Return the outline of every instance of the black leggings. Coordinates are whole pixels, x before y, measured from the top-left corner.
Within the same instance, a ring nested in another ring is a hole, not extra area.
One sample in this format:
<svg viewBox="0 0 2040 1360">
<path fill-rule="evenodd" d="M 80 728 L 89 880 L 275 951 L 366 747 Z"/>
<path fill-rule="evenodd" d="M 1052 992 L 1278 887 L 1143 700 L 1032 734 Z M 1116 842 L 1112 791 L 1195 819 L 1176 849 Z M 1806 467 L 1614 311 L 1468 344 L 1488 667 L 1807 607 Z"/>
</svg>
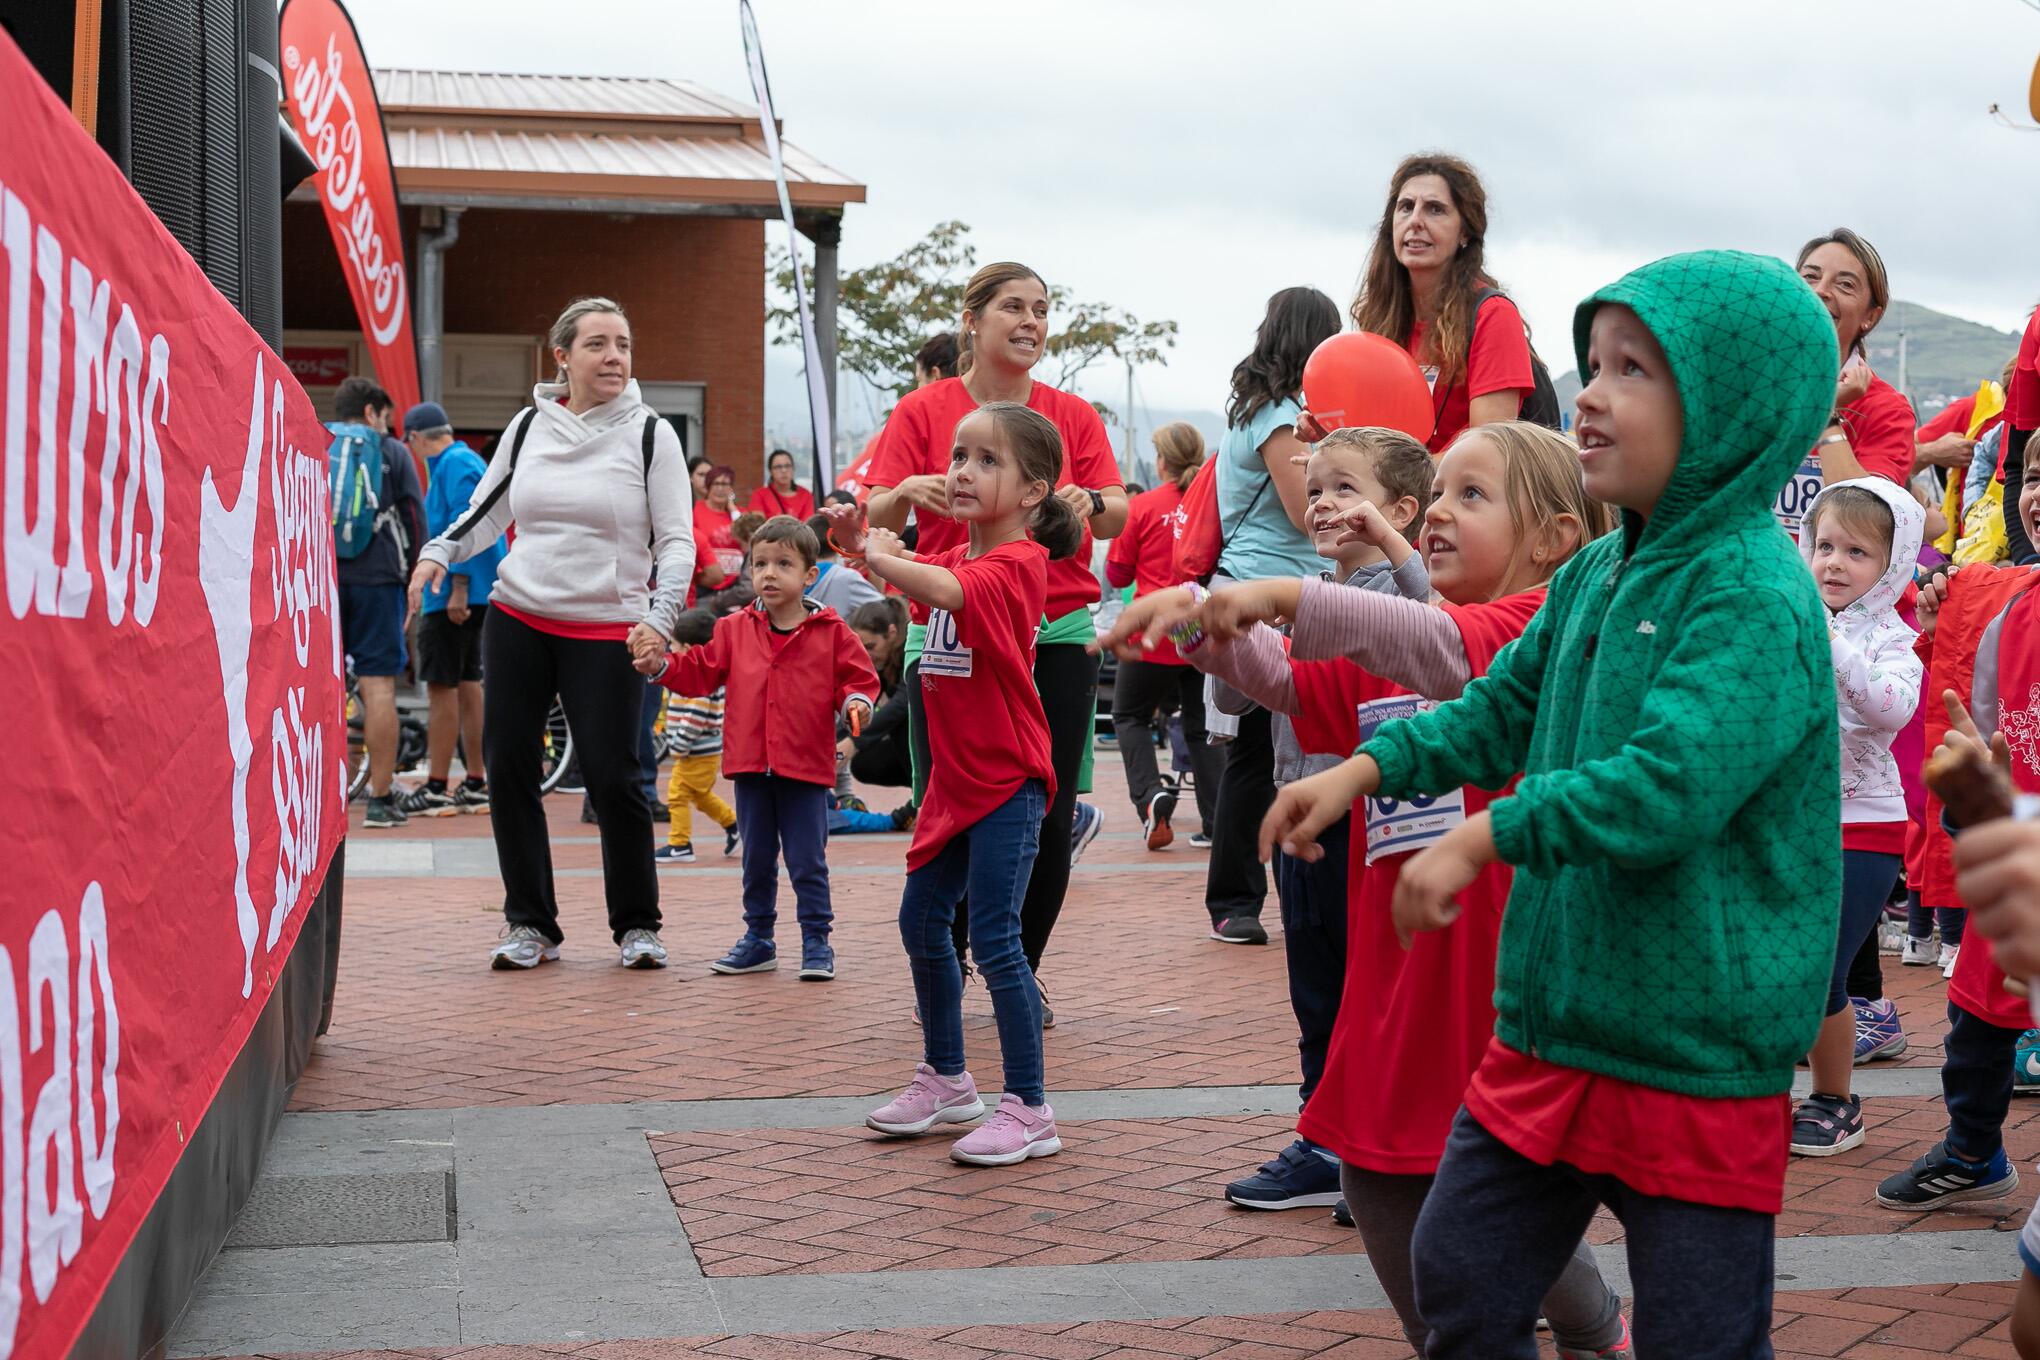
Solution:
<svg viewBox="0 0 2040 1360">
<path fill-rule="evenodd" d="M 1274 798 L 1271 714 L 1257 706 L 1239 718 L 1237 734 L 1225 749 L 1225 764 L 1219 784 L 1204 901 L 1213 924 L 1234 917 L 1260 917 L 1267 891 L 1267 874 L 1258 856 L 1258 830 Z"/>
<path fill-rule="evenodd" d="M 1061 911 L 1069 883 L 1074 809 L 1084 750 L 1093 736 L 1099 659 L 1079 644 L 1038 645 L 1034 673 L 1049 732 L 1056 793 L 1044 816 L 1036 858 L 1021 909 L 1021 941 L 1029 966 L 1038 972 L 1042 956 Z M 925 770 L 930 759 L 926 712 L 920 689 L 917 663 L 907 671 L 902 683 L 910 685 L 910 727 L 916 762 Z M 965 956 L 967 910 L 956 912 L 954 928 L 959 959 Z"/>
<path fill-rule="evenodd" d="M 616 941 L 633 928 L 658 929 L 661 918 L 648 808 L 637 751 L 645 687 L 624 643 L 570 639 L 540 631 L 494 608 L 484 624 L 484 757 L 490 777 L 492 829 L 505 888 L 505 915 L 510 924 L 535 926 L 556 944 L 561 938 L 541 784 L 543 736 L 554 694 L 558 694 L 570 726 L 583 782 L 599 823 L 609 926 Z"/>
</svg>

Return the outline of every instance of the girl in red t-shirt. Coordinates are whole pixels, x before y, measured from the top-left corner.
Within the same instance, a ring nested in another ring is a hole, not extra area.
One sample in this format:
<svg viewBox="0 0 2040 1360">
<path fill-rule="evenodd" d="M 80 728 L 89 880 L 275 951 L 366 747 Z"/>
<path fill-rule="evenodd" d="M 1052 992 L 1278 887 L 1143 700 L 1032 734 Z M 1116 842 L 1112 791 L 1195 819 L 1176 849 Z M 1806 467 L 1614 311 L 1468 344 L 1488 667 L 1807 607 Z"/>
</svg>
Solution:
<svg viewBox="0 0 2040 1360">
<path fill-rule="evenodd" d="M 1047 721 L 1034 682 L 1034 646 L 1048 590 L 1049 564 L 1075 554 L 1085 534 L 1077 511 L 1053 490 L 1064 459 L 1061 438 L 1049 419 L 1019 403 L 992 401 L 957 424 L 941 494 L 949 515 L 967 530 L 967 542 L 930 553 L 907 553 L 894 532 L 874 526 L 859 546 L 872 573 L 929 611 L 919 671 L 931 750 L 928 782 L 908 854 L 900 923 L 924 1032 L 924 1059 L 905 1092 L 866 1118 L 870 1128 L 900 1137 L 979 1117 L 985 1109 L 966 1067 L 961 1008 L 962 973 L 951 931 L 958 903 L 968 893 L 969 947 L 993 1001 L 1004 1066 L 1004 1093 L 992 1118 L 951 1146 L 952 1159 L 975 1165 L 1003 1165 L 1054 1154 L 1061 1146 L 1044 1087 L 1040 993 L 1020 940 L 1021 901 L 1040 845 L 1042 819 L 1056 788 Z M 855 507 L 843 507 L 831 516 L 844 533 L 854 532 Z"/>
<path fill-rule="evenodd" d="M 1565 438 L 1526 422 L 1500 422 L 1467 432 L 1443 455 L 1422 541 L 1442 606 L 1315 581 L 1271 580 L 1224 587 L 1199 606 L 1183 586 L 1134 603 L 1107 641 L 1123 654 L 1140 655 L 1125 639 L 1203 632 L 1181 655 L 1273 710 L 1288 714 L 1306 753 L 1347 755 L 1382 722 L 1457 696 L 1525 626 L 1543 601 L 1546 582 L 1576 550 L 1611 526 L 1607 509 L 1584 495 L 1576 452 Z M 1465 1089 L 1492 1036 L 1495 959 L 1511 871 L 1491 864 L 1462 896 L 1464 937 L 1418 936 L 1406 952 L 1397 941 L 1389 907 L 1402 866 L 1496 796 L 1469 786 L 1439 799 L 1404 804 L 1364 797 L 1351 803 L 1352 826 L 1366 841 L 1348 860 L 1348 968 L 1324 1074 L 1301 1115 L 1298 1132 L 1340 1157 L 1343 1190 L 1375 1271 L 1420 1355 L 1427 1336 L 1410 1275 L 1410 1241 Z M 1604 1354 L 1626 1337 L 1618 1302 L 1582 1245 L 1543 1304 L 1564 1356 Z M 1294 620 L 1289 652 L 1269 624 L 1277 618 Z"/>
</svg>

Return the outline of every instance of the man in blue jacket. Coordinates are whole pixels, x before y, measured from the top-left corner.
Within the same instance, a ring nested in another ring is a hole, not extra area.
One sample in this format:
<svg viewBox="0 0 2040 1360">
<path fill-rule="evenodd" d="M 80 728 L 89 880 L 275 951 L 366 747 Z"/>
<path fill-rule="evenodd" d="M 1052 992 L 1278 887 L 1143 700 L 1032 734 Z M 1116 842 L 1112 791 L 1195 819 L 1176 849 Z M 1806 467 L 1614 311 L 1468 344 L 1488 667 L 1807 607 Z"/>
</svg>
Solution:
<svg viewBox="0 0 2040 1360">
<path fill-rule="evenodd" d="M 423 596 L 418 638 L 418 675 L 428 689 L 428 781 L 402 797 L 400 807 L 409 815 L 437 816 L 487 811 L 489 803 L 482 753 L 483 711 L 481 641 L 489 597 L 506 545 L 500 538 L 493 546 L 450 568 L 446 583 Z M 446 531 L 467 508 L 488 464 L 453 434 L 447 414 L 438 403 L 425 402 L 411 408 L 404 417 L 405 441 L 414 455 L 426 461 L 429 479 L 425 502 L 428 540 Z M 456 790 L 447 788 L 457 736 L 464 754 L 465 779 Z"/>
</svg>

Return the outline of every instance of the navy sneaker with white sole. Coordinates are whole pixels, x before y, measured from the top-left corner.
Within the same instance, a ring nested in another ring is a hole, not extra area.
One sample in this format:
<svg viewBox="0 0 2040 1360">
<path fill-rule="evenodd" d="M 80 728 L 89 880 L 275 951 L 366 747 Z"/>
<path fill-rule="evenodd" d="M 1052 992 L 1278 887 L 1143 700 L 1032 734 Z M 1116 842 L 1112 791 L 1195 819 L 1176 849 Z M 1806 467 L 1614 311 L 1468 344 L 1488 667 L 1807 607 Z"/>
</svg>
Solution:
<svg viewBox="0 0 2040 1360">
<path fill-rule="evenodd" d="M 1929 1210 L 1955 1202 L 2004 1198 L 2016 1188 L 2020 1177 L 2000 1148 L 1988 1163 L 1980 1164 L 1956 1159 L 1943 1141 L 1916 1160 L 1908 1169 L 1883 1180 L 1876 1193 L 1877 1202 L 1887 1208 L 1912 1211 Z"/>
<path fill-rule="evenodd" d="M 1073 812 L 1073 835 L 1070 853 L 1070 862 L 1073 867 L 1079 862 L 1085 850 L 1100 832 L 1104 823 L 1104 814 L 1096 806 L 1078 801 Z"/>
<path fill-rule="evenodd" d="M 713 973 L 732 975 L 773 970 L 778 967 L 775 942 L 746 933 L 724 956 L 708 965 Z"/>
<path fill-rule="evenodd" d="M 1227 1184 L 1223 1196 L 1238 1207 L 1260 1210 L 1284 1210 L 1309 1207 L 1335 1207 L 1341 1199 L 1339 1165 L 1316 1151 L 1310 1144 L 1298 1138 L 1251 1176 Z"/>
</svg>

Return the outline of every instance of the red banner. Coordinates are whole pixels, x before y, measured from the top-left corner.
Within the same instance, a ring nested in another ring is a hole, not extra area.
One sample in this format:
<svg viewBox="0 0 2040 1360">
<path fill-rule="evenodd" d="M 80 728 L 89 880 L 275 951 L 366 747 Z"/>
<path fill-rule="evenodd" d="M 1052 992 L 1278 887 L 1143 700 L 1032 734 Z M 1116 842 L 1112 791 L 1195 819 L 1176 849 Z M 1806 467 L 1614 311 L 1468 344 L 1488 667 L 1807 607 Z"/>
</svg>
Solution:
<svg viewBox="0 0 2040 1360">
<path fill-rule="evenodd" d="M 0 543 L 6 607 L 0 621 L 9 761 L 0 799 L 0 1358 L 65 1355 L 159 1193 L 271 992 L 344 828 L 341 671 L 323 431 L 304 392 L 71 117 L 8 37 L 0 41 L 0 323 L 2 327 Z"/>
<path fill-rule="evenodd" d="M 280 22 L 288 117 L 319 168 L 315 183 L 337 248 L 380 384 L 392 395 L 398 417 L 421 400 L 401 224 L 386 135 L 372 77 L 350 17 L 338 0 L 286 0 Z"/>
</svg>

